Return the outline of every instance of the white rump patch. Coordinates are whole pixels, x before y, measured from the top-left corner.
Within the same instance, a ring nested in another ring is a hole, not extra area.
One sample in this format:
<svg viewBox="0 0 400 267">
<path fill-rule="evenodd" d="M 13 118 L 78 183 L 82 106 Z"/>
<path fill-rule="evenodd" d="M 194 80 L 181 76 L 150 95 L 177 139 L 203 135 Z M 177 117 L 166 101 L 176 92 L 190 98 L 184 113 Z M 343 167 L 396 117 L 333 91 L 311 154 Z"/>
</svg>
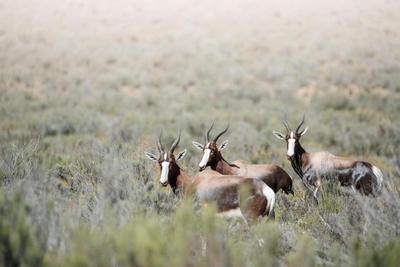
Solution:
<svg viewBox="0 0 400 267">
<path fill-rule="evenodd" d="M 264 189 L 263 187 L 263 192 L 267 199 L 268 203 L 267 209 L 268 207 L 269 209 L 269 213 L 270 215 L 273 210 L 275 201 L 275 194 L 274 192 L 269 186 L 265 185 Z"/>
<path fill-rule="evenodd" d="M 383 180 L 383 174 L 379 168 L 375 166 L 374 167 L 373 165 L 372 170 L 375 175 L 377 179 L 377 186 L 378 186 L 377 190 L 380 190 Z"/>
</svg>

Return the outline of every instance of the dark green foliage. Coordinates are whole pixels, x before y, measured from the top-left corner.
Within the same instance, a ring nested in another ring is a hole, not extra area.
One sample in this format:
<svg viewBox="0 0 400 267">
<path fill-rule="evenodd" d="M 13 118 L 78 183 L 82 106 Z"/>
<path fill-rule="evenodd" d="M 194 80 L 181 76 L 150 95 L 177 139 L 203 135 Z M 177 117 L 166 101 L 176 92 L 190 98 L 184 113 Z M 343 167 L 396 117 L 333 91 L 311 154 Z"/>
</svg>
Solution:
<svg viewBox="0 0 400 267">
<path fill-rule="evenodd" d="M 42 236 L 31 222 L 33 212 L 35 212 L 27 201 L 20 193 L 11 194 L 3 190 L 0 190 L 0 266 L 8 266 L 12 267 L 21 266 L 42 266 L 43 258 L 46 252 L 46 241 L 45 236 Z"/>
<path fill-rule="evenodd" d="M 398 239 L 392 239 L 388 241 L 381 240 L 374 235 L 376 234 L 369 234 L 366 242 L 361 241 L 356 237 L 354 237 L 351 243 L 351 250 L 353 258 L 352 266 L 368 267 L 369 266 L 396 266 L 400 259 L 399 250 L 400 244 Z"/>
</svg>

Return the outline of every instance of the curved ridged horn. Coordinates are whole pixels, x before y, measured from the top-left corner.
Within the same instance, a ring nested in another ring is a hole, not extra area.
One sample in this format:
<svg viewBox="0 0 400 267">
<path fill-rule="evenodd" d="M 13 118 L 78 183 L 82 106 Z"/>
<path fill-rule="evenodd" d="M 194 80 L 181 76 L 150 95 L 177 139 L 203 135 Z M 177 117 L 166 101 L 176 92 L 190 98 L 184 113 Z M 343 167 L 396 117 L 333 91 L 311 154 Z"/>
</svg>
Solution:
<svg viewBox="0 0 400 267">
<path fill-rule="evenodd" d="M 287 132 L 287 133 L 291 132 L 290 126 L 289 125 L 286 119 L 286 112 L 285 110 L 284 115 L 283 122 L 286 128 Z"/>
<path fill-rule="evenodd" d="M 163 153 L 164 151 L 164 149 L 161 143 L 161 139 L 162 131 L 161 129 L 158 140 L 157 145 L 159 152 L 159 153 Z"/>
<path fill-rule="evenodd" d="M 214 125 L 214 122 L 213 122 L 210 128 L 204 133 L 206 143 L 207 142 L 209 142 L 209 134 Z"/>
<path fill-rule="evenodd" d="M 228 129 L 229 127 L 229 122 L 227 126 L 226 128 L 227 129 L 225 129 L 221 131 L 216 135 L 212 141 L 216 143 L 219 137 L 223 135 Z"/>
<path fill-rule="evenodd" d="M 171 147 L 169 151 L 172 155 L 174 151 L 180 140 L 180 128 L 178 128 L 178 136 L 174 142 L 171 146 Z"/>
<path fill-rule="evenodd" d="M 296 128 L 295 132 L 297 133 L 304 122 L 305 120 L 305 112 L 304 112 L 302 120 L 298 125 Z"/>
</svg>

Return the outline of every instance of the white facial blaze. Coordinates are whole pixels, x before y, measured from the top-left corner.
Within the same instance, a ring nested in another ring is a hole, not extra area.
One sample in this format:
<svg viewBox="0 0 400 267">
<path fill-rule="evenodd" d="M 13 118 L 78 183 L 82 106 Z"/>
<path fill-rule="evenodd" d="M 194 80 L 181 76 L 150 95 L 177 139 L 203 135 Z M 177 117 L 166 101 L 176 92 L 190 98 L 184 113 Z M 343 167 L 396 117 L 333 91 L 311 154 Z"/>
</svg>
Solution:
<svg viewBox="0 0 400 267">
<path fill-rule="evenodd" d="M 162 184 L 166 184 L 168 180 L 168 176 L 169 168 L 170 163 L 166 161 L 161 163 L 162 167 L 160 179 L 160 183 Z"/>
<path fill-rule="evenodd" d="M 288 146 L 287 155 L 290 157 L 294 156 L 294 151 L 295 143 L 294 134 L 295 133 L 291 132 L 290 137 L 288 140 Z"/>
<path fill-rule="evenodd" d="M 199 167 L 202 168 L 204 168 L 206 165 L 208 161 L 210 154 L 211 150 L 207 148 L 207 149 L 204 150 L 204 154 L 202 159 L 200 163 L 199 162 Z"/>
</svg>

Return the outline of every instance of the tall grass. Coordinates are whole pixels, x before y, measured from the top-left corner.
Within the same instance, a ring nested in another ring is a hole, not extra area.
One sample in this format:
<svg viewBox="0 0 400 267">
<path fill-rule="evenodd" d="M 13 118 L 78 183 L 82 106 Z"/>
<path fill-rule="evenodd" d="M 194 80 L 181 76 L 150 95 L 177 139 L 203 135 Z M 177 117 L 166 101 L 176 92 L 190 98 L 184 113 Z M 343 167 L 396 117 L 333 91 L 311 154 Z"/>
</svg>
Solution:
<svg viewBox="0 0 400 267">
<path fill-rule="evenodd" d="M 371 263 L 364 258 L 371 257 L 371 261 L 384 260 L 388 265 L 395 264 L 398 259 L 392 252 L 400 245 L 396 237 L 400 230 L 399 209 L 400 197 L 396 187 L 399 173 L 384 173 L 387 178 L 386 186 L 380 196 L 375 198 L 347 194 L 337 185 L 327 183 L 323 185 L 318 206 L 308 199 L 299 179 L 295 179 L 295 197 L 277 194 L 276 209 L 276 221 L 267 221 L 249 229 L 239 222 L 230 222 L 214 216 L 213 209 L 197 210 L 190 201 L 180 201 L 167 189 L 160 188 L 156 183 L 158 172 L 155 165 L 149 167 L 140 150 L 149 149 L 148 145 L 128 143 L 93 148 L 93 161 L 77 157 L 69 164 L 56 166 L 50 173 L 40 166 L 29 169 L 35 158 L 31 145 L 21 146 L 18 155 L 22 160 L 13 162 L 18 166 L 1 170 L 4 175 L 16 169 L 20 171 L 27 170 L 22 177 L 15 177 L 3 185 L 2 196 L 2 220 L 2 259 L 4 265 L 68 266 L 72 265 L 93 266 L 114 266 L 137 265 L 166 266 L 164 264 L 206 266 L 236 265 L 265 266 L 285 265 L 290 266 L 319 264 L 357 266 Z M 40 142 L 35 144 L 35 149 L 41 146 Z M 6 157 L 16 156 L 10 153 Z"/>
</svg>

